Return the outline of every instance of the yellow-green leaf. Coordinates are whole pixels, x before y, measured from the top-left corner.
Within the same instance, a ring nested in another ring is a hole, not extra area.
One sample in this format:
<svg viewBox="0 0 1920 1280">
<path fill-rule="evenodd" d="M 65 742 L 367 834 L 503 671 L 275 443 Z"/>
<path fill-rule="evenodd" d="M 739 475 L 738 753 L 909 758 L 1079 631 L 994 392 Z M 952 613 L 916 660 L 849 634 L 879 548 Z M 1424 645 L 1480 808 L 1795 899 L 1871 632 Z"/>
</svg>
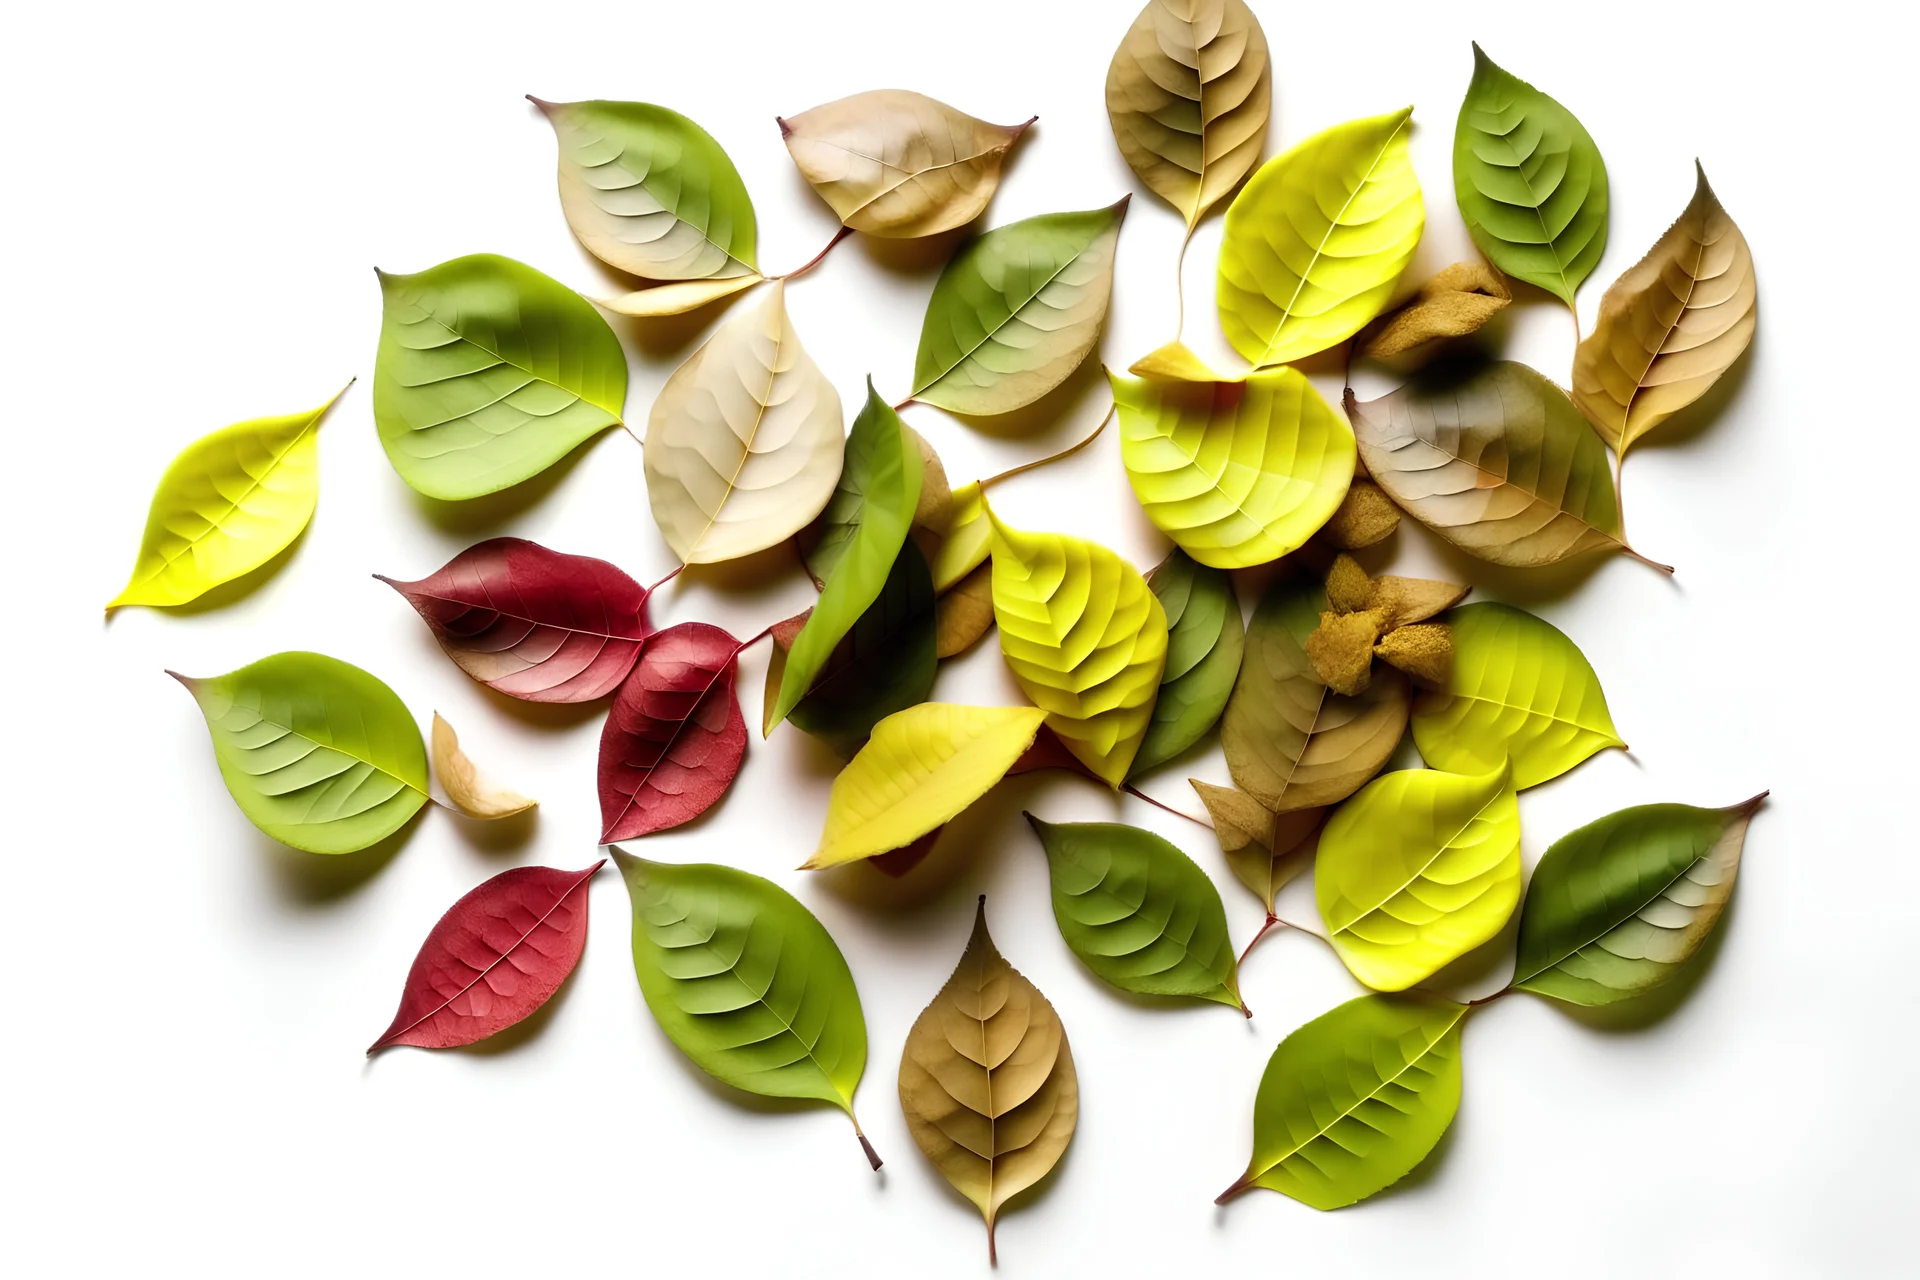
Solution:
<svg viewBox="0 0 1920 1280">
<path fill-rule="evenodd" d="M 992 533 L 987 514 L 981 481 L 974 481 L 953 489 L 949 520 L 944 537 L 930 564 L 935 592 L 944 593 L 984 563 L 990 554 Z"/>
</svg>

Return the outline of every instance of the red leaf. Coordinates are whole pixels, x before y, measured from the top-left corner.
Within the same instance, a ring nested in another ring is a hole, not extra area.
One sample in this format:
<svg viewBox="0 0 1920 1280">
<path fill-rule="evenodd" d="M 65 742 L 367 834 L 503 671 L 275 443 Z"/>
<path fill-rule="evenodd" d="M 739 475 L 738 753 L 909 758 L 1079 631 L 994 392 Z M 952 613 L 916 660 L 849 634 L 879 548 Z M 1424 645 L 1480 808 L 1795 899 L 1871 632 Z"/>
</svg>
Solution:
<svg viewBox="0 0 1920 1280">
<path fill-rule="evenodd" d="M 564 703 L 591 701 L 613 692 L 633 666 L 648 632 L 645 611 L 648 591 L 617 567 L 596 558 L 559 553 L 520 538 L 489 539 L 465 550 L 434 574 L 413 583 L 377 576 L 400 592 L 425 620 L 446 652 L 469 676 L 506 695 L 533 702 Z"/>
<path fill-rule="evenodd" d="M 443 1049 L 474 1043 L 524 1019 L 544 1004 L 575 968 L 585 945 L 588 922 L 587 884 L 605 860 L 581 872 L 542 867 L 519 867 L 494 876 L 460 898 L 433 927 L 412 965 L 394 1021 L 366 1053 L 397 1044 Z"/>
<path fill-rule="evenodd" d="M 598 781 L 604 826 L 601 843 L 630 839 L 684 824 L 705 811 L 724 795 L 739 770 L 746 744 L 746 731 L 734 688 L 739 641 L 719 627 L 689 621 L 658 632 L 647 641 L 638 664 L 613 701 L 601 740 Z"/>
</svg>

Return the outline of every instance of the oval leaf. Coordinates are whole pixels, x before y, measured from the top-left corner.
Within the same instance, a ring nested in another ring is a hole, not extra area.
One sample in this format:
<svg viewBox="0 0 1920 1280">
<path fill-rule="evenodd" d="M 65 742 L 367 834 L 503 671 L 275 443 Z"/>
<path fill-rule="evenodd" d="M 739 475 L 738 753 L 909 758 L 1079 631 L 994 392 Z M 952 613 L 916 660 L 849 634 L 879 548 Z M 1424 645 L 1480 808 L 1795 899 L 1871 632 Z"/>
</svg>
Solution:
<svg viewBox="0 0 1920 1280">
<path fill-rule="evenodd" d="M 1227 703 L 1240 668 L 1244 644 L 1244 626 L 1230 576 L 1220 570 L 1200 566 L 1176 548 L 1147 579 L 1167 616 L 1169 633 L 1167 655 L 1149 726 L 1130 770 L 1134 776 L 1176 757 L 1200 741 L 1217 723 Z"/>
<path fill-rule="evenodd" d="M 1241 791 L 1189 779 L 1208 812 L 1223 853 L 1236 877 L 1261 900 L 1271 919 L 1279 889 L 1311 865 L 1325 809 L 1315 808 L 1275 814 Z"/>
<path fill-rule="evenodd" d="M 490 820 L 507 818 L 535 807 L 536 802 L 498 783 L 477 767 L 460 746 L 456 733 L 439 713 L 435 711 L 430 740 L 432 766 L 454 807 L 469 817 Z"/>
<path fill-rule="evenodd" d="M 994 624 L 992 597 L 992 576 L 990 566 L 981 565 L 938 600 L 936 605 L 937 657 L 943 659 L 957 655 L 972 647 Z"/>
<path fill-rule="evenodd" d="M 397 695 L 384 683 L 362 669 L 322 654 L 295 651 L 272 655 L 222 676 L 196 679 L 171 673 L 191 692 L 205 717 L 222 777 L 241 812 L 265 834 L 295 848 L 318 854 L 348 853 L 367 848 L 399 830 L 428 800 L 427 756 L 416 725 Z"/>
<path fill-rule="evenodd" d="M 879 720 L 927 700 L 937 671 L 936 603 L 924 562 L 916 546 L 909 540 L 901 549 L 879 595 L 830 654 L 806 695 L 793 707 L 787 719 L 798 728 L 825 741 L 849 757 L 867 741 Z M 775 696 L 786 678 L 788 657 L 782 657 L 780 682 L 774 684 Z"/>
<path fill-rule="evenodd" d="M 739 641 L 719 627 L 687 621 L 651 636 L 636 667 L 615 696 L 600 740 L 598 786 L 603 822 L 602 843 L 635 838 L 690 822 L 720 800 L 738 773 L 746 745 L 746 730 L 734 687 Z"/>
</svg>

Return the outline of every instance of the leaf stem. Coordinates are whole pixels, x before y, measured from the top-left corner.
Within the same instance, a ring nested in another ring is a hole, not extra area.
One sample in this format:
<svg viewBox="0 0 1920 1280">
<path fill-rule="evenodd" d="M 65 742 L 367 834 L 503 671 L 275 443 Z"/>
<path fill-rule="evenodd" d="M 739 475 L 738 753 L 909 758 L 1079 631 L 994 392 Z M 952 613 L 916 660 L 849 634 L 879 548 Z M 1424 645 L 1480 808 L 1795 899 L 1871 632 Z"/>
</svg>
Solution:
<svg viewBox="0 0 1920 1280">
<path fill-rule="evenodd" d="M 1185 812 L 1155 798 L 1141 791 L 1130 783 L 1123 783 L 1121 790 L 1158 808 L 1213 831 L 1212 824 L 1201 818 Z"/>
<path fill-rule="evenodd" d="M 1256 945 L 1272 930 L 1281 924 L 1277 916 L 1269 912 L 1264 923 L 1240 954 L 1236 962 L 1236 968 L 1244 965 L 1248 956 Z"/>
<path fill-rule="evenodd" d="M 1670 576 L 1676 572 L 1672 566 L 1650 559 L 1623 541 L 1621 547 L 1624 553 L 1636 560 Z"/>
<path fill-rule="evenodd" d="M 852 233 L 852 227 L 842 225 L 836 232 L 832 239 L 812 258 L 802 265 L 784 274 L 772 276 L 767 278 L 777 281 L 791 280 L 805 274 L 819 264 L 835 246 Z"/>
<path fill-rule="evenodd" d="M 918 402 L 910 395 L 892 406 L 892 409 L 896 414 L 908 407 Z"/>
<path fill-rule="evenodd" d="M 853 1123 L 854 1130 L 861 1147 L 869 1162 L 872 1169 L 877 1172 L 882 1168 L 883 1162 L 871 1143 L 850 1110 L 849 1116 Z"/>
<path fill-rule="evenodd" d="M 1246 1190 L 1253 1183 L 1250 1175 L 1243 1174 L 1239 1179 L 1216 1197 L 1214 1203 L 1218 1205 L 1223 1205 Z"/>
<path fill-rule="evenodd" d="M 1086 437 L 1058 453 L 1019 465 L 981 481 L 980 485 L 983 491 L 1000 482 L 1032 470 L 1064 459 L 1084 448 L 1098 438 L 1113 419 L 1117 411 L 1117 400 L 1110 407 L 1098 426 Z"/>
<path fill-rule="evenodd" d="M 1515 989 L 1509 985 L 1489 995 L 1465 1002 L 1465 1007 L 1470 1009 L 1480 1007 L 1491 1003 L 1511 993 Z"/>
<path fill-rule="evenodd" d="M 678 576 L 687 567 L 684 563 L 674 568 L 661 579 L 647 588 L 647 595 L 650 596 Z"/>
<path fill-rule="evenodd" d="M 1184 259 L 1197 225 L 1194 221 L 1188 224 L 1177 255 L 1175 268 L 1177 320 L 1174 342 L 1181 342 L 1184 330 Z"/>
</svg>

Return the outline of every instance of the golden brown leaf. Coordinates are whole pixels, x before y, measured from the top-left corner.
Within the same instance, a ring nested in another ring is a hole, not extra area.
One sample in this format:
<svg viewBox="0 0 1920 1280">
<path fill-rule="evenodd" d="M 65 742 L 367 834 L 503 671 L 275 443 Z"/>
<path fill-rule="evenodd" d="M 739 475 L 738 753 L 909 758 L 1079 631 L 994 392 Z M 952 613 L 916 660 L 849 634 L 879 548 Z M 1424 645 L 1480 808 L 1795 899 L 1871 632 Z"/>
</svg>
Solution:
<svg viewBox="0 0 1920 1280">
<path fill-rule="evenodd" d="M 1380 637 L 1382 616 L 1373 610 L 1342 614 L 1329 611 L 1322 613 L 1320 623 L 1305 643 L 1306 653 L 1320 681 L 1335 693 L 1350 696 L 1358 695 L 1368 687 L 1374 646 Z"/>
<path fill-rule="evenodd" d="M 1374 654 L 1413 677 L 1436 687 L 1445 687 L 1451 674 L 1453 655 L 1450 629 L 1444 624 L 1422 623 L 1401 627 L 1385 635 L 1375 647 Z"/>
<path fill-rule="evenodd" d="M 1328 604 L 1333 611 L 1339 613 L 1355 613 L 1371 607 L 1374 593 L 1374 584 L 1365 571 L 1350 555 L 1343 553 L 1338 555 L 1328 573 L 1326 581 Z"/>
<path fill-rule="evenodd" d="M 936 656 L 942 659 L 957 655 L 973 645 L 994 625 L 991 564 L 983 564 L 936 600 Z"/>
<path fill-rule="evenodd" d="M 439 713 L 435 711 L 431 734 L 431 753 L 433 768 L 453 805 L 467 816 L 483 819 L 499 819 L 523 812 L 535 806 L 536 802 L 500 785 L 479 769 L 460 747 L 456 733 Z"/>
<path fill-rule="evenodd" d="M 1240 790 L 1189 779 L 1212 820 L 1223 853 L 1236 878 L 1260 899 L 1271 916 L 1276 895 L 1284 885 L 1311 864 L 1317 831 L 1327 810 L 1314 807 L 1276 815 Z"/>
<path fill-rule="evenodd" d="M 1382 632 L 1424 621 L 1458 604 L 1472 589 L 1466 585 L 1388 575 L 1372 580 L 1369 593 L 1362 607 L 1379 611 L 1383 615 Z M 1329 595 L 1331 600 L 1333 579 L 1329 578 Z"/>
<path fill-rule="evenodd" d="M 1361 354 L 1377 358 L 1393 356 L 1436 339 L 1465 336 L 1477 331 L 1511 301 L 1511 293 L 1504 279 L 1489 266 L 1478 261 L 1451 264 L 1422 285 L 1413 298 L 1396 311 L 1375 322 L 1361 343 Z"/>
<path fill-rule="evenodd" d="M 1401 517 L 1399 509 L 1375 483 L 1363 478 L 1365 467 L 1362 461 L 1356 465 L 1356 475 L 1343 502 L 1320 532 L 1324 540 L 1336 548 L 1351 550 L 1373 545 L 1390 536 L 1397 528 Z"/>
<path fill-rule="evenodd" d="M 953 517 L 953 495 L 943 463 L 929 442 L 920 433 L 902 423 L 902 429 L 917 446 L 922 459 L 922 484 L 909 532 L 924 557 L 932 564 L 946 536 Z"/>
</svg>

